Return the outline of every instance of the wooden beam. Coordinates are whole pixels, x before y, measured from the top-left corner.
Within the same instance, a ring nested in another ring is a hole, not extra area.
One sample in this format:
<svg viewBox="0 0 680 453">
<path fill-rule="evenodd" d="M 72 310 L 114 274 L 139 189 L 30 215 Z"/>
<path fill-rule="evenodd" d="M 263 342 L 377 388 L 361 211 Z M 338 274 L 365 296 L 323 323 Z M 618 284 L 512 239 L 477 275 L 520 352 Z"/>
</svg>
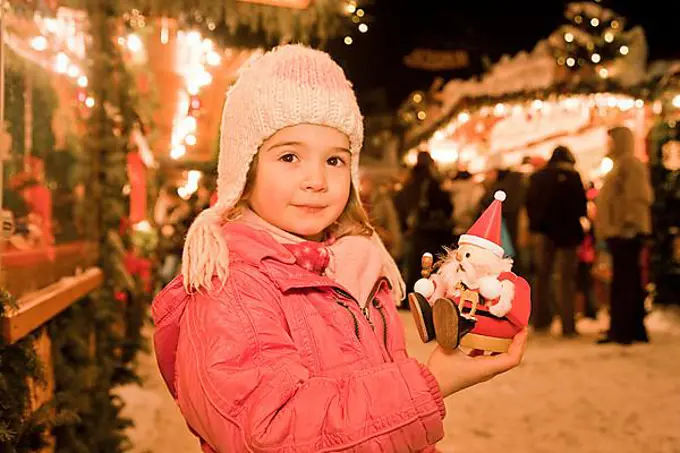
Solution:
<svg viewBox="0 0 680 453">
<path fill-rule="evenodd" d="M 241 2 L 254 3 L 285 8 L 298 9 L 304 9 L 308 8 L 311 3 L 311 0 L 236 0 Z"/>
<path fill-rule="evenodd" d="M 46 287 L 58 281 L 64 277 L 70 277 L 77 273 L 78 269 L 86 269 L 95 265 L 97 257 L 97 243 L 75 242 L 48 247 L 23 251 L 5 251 L 0 257 L 2 272 L 0 272 L 0 285 L 17 299 L 21 298 L 24 294 L 28 294 Z"/>
<path fill-rule="evenodd" d="M 63 278 L 58 282 L 39 290 L 26 294 L 17 301 L 18 310 L 7 310 L 2 320 L 2 336 L 7 343 L 14 343 L 53 318 L 71 305 L 99 287 L 103 281 L 103 275 L 101 269 L 94 267 L 76 276 Z"/>
</svg>

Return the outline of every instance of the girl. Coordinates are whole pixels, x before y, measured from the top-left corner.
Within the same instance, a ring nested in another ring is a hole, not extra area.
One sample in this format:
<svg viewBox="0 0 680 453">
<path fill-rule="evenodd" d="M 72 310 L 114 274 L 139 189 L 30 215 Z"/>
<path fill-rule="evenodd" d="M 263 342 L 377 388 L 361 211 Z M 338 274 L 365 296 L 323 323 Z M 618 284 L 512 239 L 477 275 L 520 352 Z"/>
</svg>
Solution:
<svg viewBox="0 0 680 453">
<path fill-rule="evenodd" d="M 407 356 L 403 329 L 394 302 L 404 296 L 404 287 L 395 264 L 373 232 L 357 196 L 359 155 L 363 138 L 362 118 L 351 86 L 340 67 L 325 53 L 293 44 L 269 52 L 246 68 L 227 96 L 223 112 L 218 173 L 218 202 L 198 216 L 189 232 L 183 253 L 182 273 L 154 300 L 155 348 L 161 372 L 191 430 L 199 436 L 204 452 L 342 452 L 434 451 L 432 446 L 443 437 L 444 397 L 516 366 L 522 358 L 526 334 L 519 334 L 510 353 L 493 357 L 467 357 L 459 351 L 434 350 L 426 367 Z"/>
</svg>

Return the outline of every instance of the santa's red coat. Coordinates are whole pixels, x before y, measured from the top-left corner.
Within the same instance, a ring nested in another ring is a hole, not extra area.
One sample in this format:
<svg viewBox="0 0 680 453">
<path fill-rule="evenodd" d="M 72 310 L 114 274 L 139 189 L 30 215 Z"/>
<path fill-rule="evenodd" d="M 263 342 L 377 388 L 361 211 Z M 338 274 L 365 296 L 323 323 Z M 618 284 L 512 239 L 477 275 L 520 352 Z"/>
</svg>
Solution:
<svg viewBox="0 0 680 453">
<path fill-rule="evenodd" d="M 492 300 L 487 300 L 482 303 L 482 299 L 480 294 L 480 302 L 477 306 L 475 315 L 477 322 L 475 327 L 471 332 L 477 334 L 501 338 L 511 338 L 518 332 L 527 326 L 531 311 L 531 300 L 530 287 L 526 280 L 510 271 L 499 275 L 499 281 L 509 281 L 513 283 L 514 287 L 514 296 L 511 309 L 504 317 L 498 318 L 489 312 L 489 307 L 498 302 L 498 299 Z M 471 304 L 467 302 L 463 305 L 462 314 L 468 313 L 471 308 Z M 459 301 L 459 297 L 454 299 L 456 305 Z"/>
</svg>

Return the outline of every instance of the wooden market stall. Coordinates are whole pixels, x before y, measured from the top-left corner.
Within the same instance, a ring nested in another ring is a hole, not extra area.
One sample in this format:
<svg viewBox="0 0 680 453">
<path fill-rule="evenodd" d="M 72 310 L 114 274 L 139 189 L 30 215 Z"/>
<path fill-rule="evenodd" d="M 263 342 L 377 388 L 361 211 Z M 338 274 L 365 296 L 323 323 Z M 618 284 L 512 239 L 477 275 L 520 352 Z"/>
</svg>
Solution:
<svg viewBox="0 0 680 453">
<path fill-rule="evenodd" d="M 415 118 L 405 135 L 406 162 L 412 162 L 419 149 L 428 149 L 435 160 L 443 167 L 462 166 L 474 173 L 497 167 L 516 168 L 525 158 L 537 156 L 546 159 L 557 145 L 566 145 L 576 156 L 578 169 L 586 181 L 599 179 L 608 169 L 611 162 L 606 161 L 608 128 L 615 125 L 629 126 L 636 138 L 636 155 L 647 162 L 645 140 L 655 114 L 648 85 L 647 46 L 644 32 L 639 26 L 626 31 L 624 19 L 597 5 L 576 2 L 568 5 L 565 15 L 572 23 L 560 27 L 546 39 L 541 41 L 530 51 L 522 51 L 514 56 L 504 56 L 480 77 L 467 80 L 450 80 L 430 94 L 414 93 L 402 106 L 401 113 L 406 118 Z M 597 27 L 586 28 L 584 18 L 598 18 Z M 590 53 L 591 61 L 586 61 L 579 51 Z M 415 109 L 418 114 L 414 117 L 410 112 Z"/>
</svg>

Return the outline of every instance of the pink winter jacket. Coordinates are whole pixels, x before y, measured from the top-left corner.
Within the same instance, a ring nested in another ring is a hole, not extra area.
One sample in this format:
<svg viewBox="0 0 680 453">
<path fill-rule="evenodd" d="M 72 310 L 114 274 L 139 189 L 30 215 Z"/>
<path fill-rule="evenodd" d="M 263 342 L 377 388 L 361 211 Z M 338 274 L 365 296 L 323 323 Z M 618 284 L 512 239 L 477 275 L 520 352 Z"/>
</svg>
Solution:
<svg viewBox="0 0 680 453">
<path fill-rule="evenodd" d="M 297 265 L 293 255 L 266 233 L 235 222 L 224 227 L 230 250 L 230 274 L 226 285 L 210 293 L 186 294 L 180 276 L 167 286 L 154 300 L 152 310 L 156 329 L 154 341 L 158 363 L 164 379 L 192 431 L 199 436 L 204 452 L 403 452 L 434 451 L 433 445 L 443 437 L 444 403 L 436 380 L 422 364 L 407 356 L 403 326 L 390 294 L 388 281 L 384 278 L 377 280 L 364 311 L 348 292 L 327 277 L 314 274 Z"/>
</svg>

